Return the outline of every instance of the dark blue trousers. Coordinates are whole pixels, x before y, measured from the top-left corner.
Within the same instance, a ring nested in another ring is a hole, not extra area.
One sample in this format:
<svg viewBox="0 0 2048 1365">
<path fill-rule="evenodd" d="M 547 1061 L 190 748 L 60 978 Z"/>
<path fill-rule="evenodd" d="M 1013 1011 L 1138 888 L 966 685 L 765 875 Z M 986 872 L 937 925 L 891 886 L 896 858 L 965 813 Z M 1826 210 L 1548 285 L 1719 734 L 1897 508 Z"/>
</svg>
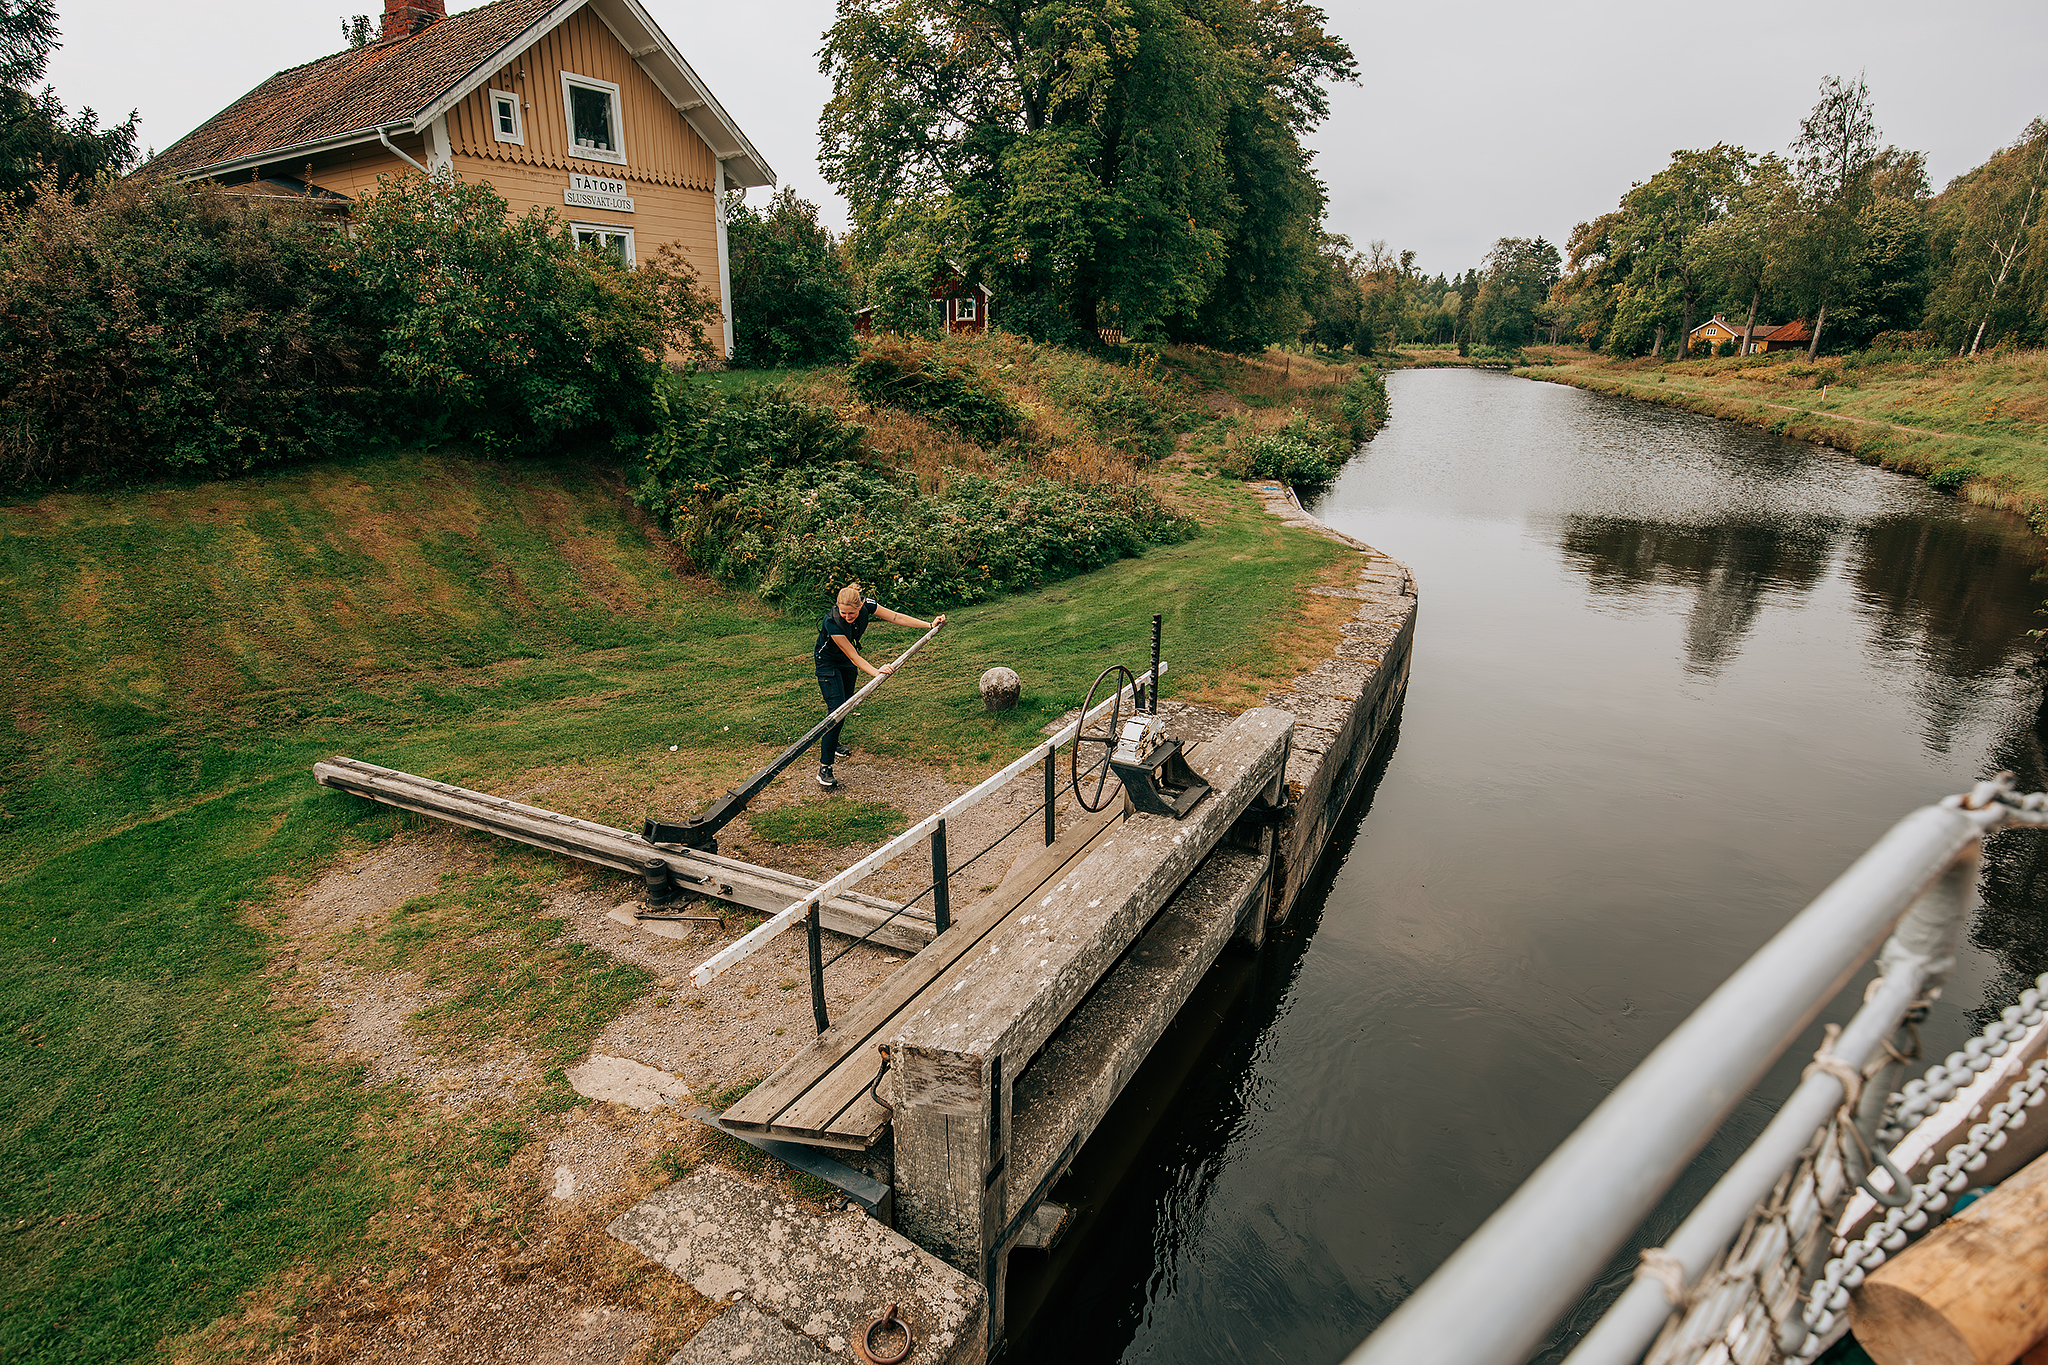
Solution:
<svg viewBox="0 0 2048 1365">
<path fill-rule="evenodd" d="M 857 690 L 858 669 L 849 667 L 841 669 L 818 669 L 816 675 L 828 714 L 844 704 Z M 822 766 L 831 766 L 835 747 L 840 737 L 842 725 L 833 725 L 821 737 L 819 743 L 819 757 Z"/>
</svg>

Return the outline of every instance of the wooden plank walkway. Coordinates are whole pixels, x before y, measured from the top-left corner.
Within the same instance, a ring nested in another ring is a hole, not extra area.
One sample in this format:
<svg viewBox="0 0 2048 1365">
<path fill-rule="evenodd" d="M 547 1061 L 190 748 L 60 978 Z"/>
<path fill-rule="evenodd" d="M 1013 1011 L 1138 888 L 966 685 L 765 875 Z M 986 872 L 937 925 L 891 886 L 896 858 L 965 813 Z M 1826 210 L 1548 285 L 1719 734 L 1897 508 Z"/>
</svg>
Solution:
<svg viewBox="0 0 2048 1365">
<path fill-rule="evenodd" d="M 923 994 L 1067 868 L 1087 856 L 1124 821 L 1120 795 L 1102 812 L 1090 815 L 1076 807 L 1082 818 L 1057 835 L 1054 843 L 1020 857 L 997 889 L 955 916 L 949 928 L 721 1117 L 726 1127 L 778 1139 L 846 1149 L 865 1149 L 877 1141 L 889 1126 L 889 1109 L 871 1094 L 882 1060 L 876 1048 L 894 1036 L 898 1017 L 927 1004 Z"/>
<path fill-rule="evenodd" d="M 727 858 L 645 841 L 641 835 L 338 755 L 314 765 L 315 779 L 322 785 L 639 876 L 650 858 L 661 857 L 691 892 L 774 914 L 810 896 L 821 884 L 796 875 Z M 902 912 L 896 902 L 849 891 L 828 901 L 820 910 L 823 928 L 914 953 L 932 941 L 936 933 L 932 910 L 922 904 Z"/>
</svg>

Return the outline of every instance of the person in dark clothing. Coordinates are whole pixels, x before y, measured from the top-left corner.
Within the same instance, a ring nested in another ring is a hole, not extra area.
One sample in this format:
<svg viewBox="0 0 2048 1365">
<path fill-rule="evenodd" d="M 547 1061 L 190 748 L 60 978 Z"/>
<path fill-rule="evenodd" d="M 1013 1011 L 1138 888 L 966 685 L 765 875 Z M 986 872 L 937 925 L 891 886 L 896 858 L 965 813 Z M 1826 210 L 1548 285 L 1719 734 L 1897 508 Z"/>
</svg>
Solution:
<svg viewBox="0 0 2048 1365">
<path fill-rule="evenodd" d="M 889 610 L 866 598 L 857 582 L 839 591 L 835 604 L 823 616 L 814 650 L 815 671 L 828 713 L 840 707 L 857 691 L 860 672 L 878 676 L 893 672 L 895 664 L 873 665 L 862 656 L 857 646 L 872 619 L 925 631 L 945 621 L 943 614 L 928 622 Z M 828 729 L 818 743 L 821 763 L 816 781 L 827 790 L 837 786 L 833 762 L 851 756 L 851 750 L 840 745 L 840 724 Z"/>
</svg>

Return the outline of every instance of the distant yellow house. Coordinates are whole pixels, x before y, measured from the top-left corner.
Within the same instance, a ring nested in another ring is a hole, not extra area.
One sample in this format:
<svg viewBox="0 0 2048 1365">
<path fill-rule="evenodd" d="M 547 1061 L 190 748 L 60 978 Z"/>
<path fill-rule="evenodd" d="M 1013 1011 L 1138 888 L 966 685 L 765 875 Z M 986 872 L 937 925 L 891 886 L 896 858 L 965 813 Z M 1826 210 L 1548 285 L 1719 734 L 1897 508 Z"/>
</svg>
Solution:
<svg viewBox="0 0 2048 1365">
<path fill-rule="evenodd" d="M 1725 342 L 1739 340 L 1743 329 L 1727 322 L 1721 315 L 1717 314 L 1710 320 L 1694 328 L 1690 335 L 1688 350 L 1699 348 L 1713 349 Z"/>
</svg>

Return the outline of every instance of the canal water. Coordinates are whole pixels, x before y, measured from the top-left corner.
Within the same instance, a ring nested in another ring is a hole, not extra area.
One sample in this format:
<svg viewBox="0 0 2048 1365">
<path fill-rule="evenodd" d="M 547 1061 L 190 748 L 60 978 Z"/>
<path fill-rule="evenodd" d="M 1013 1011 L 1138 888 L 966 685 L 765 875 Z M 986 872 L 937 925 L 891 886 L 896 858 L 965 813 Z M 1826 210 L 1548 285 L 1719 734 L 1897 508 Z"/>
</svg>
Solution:
<svg viewBox="0 0 2048 1365">
<path fill-rule="evenodd" d="M 1679 411 L 1486 372 L 1441 369 L 1391 375 L 1392 420 L 1311 510 L 1412 566 L 1421 603 L 1406 707 L 1293 920 L 1261 962 L 1220 971 L 1188 1019 L 1189 1034 L 1120 1104 L 1121 1150 L 1088 1152 L 1061 1191 L 1082 1213 L 1075 1240 L 1044 1266 L 1016 1256 L 1012 1274 L 1034 1300 L 1013 1359 L 1336 1362 L 1457 1246 L 1668 1031 L 1896 818 L 2001 767 L 2048 787 L 2035 645 L 2041 551 L 2019 517 L 1982 510 L 1835 452 Z M 2048 964 L 2048 891 L 2038 835 L 2002 834 L 1988 850 L 1985 902 L 1957 977 L 1923 1034 L 1938 1057 Z M 1705 1150 L 1636 1246 L 1660 1240 L 1793 1086 L 1813 1040 L 1802 1042 Z M 1537 1358 L 1559 1359 L 1627 1276 L 1632 1245 Z M 1860 978 L 1827 1017 L 1845 1017 Z"/>
</svg>

